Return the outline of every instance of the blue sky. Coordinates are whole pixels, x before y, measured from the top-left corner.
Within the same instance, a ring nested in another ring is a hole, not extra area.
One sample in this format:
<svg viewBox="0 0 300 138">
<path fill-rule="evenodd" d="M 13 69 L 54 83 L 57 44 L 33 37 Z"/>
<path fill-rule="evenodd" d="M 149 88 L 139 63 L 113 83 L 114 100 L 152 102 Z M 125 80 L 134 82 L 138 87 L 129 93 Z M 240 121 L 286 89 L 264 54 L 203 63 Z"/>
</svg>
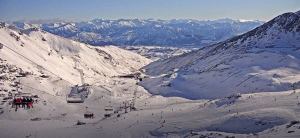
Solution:
<svg viewBox="0 0 300 138">
<path fill-rule="evenodd" d="M 0 0 L 0 20 L 5 22 L 10 21 L 26 20 L 28 22 L 32 20 L 62 19 L 65 20 L 91 20 L 96 18 L 111 19 L 146 19 L 150 18 L 167 20 L 172 19 L 186 19 L 209 20 L 213 20 L 225 18 L 238 19 L 255 20 L 255 19 L 267 21 L 285 12 L 295 12 L 300 10 L 300 0 Z"/>
</svg>

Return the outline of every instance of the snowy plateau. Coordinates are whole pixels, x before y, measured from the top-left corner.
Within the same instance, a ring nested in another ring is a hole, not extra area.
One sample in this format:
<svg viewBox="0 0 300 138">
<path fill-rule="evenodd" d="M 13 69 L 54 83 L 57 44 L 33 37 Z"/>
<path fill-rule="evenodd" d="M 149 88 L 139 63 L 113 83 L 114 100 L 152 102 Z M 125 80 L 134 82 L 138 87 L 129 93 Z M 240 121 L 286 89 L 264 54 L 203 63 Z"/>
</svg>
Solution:
<svg viewBox="0 0 300 138">
<path fill-rule="evenodd" d="M 41 137 L 45 138 L 62 137 L 78 138 L 87 137 L 139 137 L 202 138 L 214 137 L 218 138 L 233 137 L 300 137 L 300 98 L 299 83 L 300 75 L 300 11 L 282 14 L 250 31 L 199 49 L 185 49 L 168 57 L 159 57 L 153 60 L 145 57 L 153 48 L 159 51 L 169 51 L 160 47 L 153 47 L 146 51 L 133 47 L 121 48 L 114 46 L 97 47 L 52 34 L 40 28 L 33 28 L 28 24 L 28 28 L 18 29 L 6 23 L 0 23 L 0 41 L 1 45 L 0 58 L 0 100 L 0 137 L 6 138 L 13 137 Z M 30 96 L 34 98 L 33 108 L 28 109 L 16 108 L 13 103 L 13 97 Z M 139 51 L 143 56 L 125 49 Z M 173 51 L 177 51 L 176 47 L 171 49 Z"/>
</svg>

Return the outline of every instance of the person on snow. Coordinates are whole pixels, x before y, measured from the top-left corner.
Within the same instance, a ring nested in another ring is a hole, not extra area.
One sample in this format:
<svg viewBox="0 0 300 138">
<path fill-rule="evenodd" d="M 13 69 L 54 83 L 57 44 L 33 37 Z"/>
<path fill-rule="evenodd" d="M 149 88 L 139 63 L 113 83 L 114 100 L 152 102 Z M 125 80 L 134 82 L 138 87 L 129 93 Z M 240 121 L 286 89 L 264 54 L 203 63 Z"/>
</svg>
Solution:
<svg viewBox="0 0 300 138">
<path fill-rule="evenodd" d="M 16 101 L 16 106 L 18 106 L 19 102 L 19 98 L 17 98 Z"/>
<path fill-rule="evenodd" d="M 34 100 L 32 98 L 31 96 L 28 102 L 29 103 L 28 108 L 32 107 L 33 109 L 33 104 Z"/>
<path fill-rule="evenodd" d="M 20 97 L 18 97 L 16 101 L 18 107 L 20 107 L 21 101 Z"/>
<path fill-rule="evenodd" d="M 16 98 L 14 97 L 12 104 L 12 108 L 14 108 L 16 105 Z"/>
<path fill-rule="evenodd" d="M 28 109 L 29 107 L 29 101 L 30 101 L 29 97 L 26 97 L 26 105 Z"/>
<path fill-rule="evenodd" d="M 19 103 L 20 103 L 19 106 L 20 107 L 23 101 L 22 102 L 22 98 L 20 98 Z"/>
<path fill-rule="evenodd" d="M 25 106 L 27 106 L 28 109 L 29 107 L 29 98 L 27 96 L 25 100 L 27 100 L 25 102 Z M 24 107 L 24 108 L 25 108 L 26 107 Z"/>
<path fill-rule="evenodd" d="M 22 108 L 26 109 L 25 108 L 27 103 L 27 98 L 25 96 L 22 101 Z"/>
</svg>

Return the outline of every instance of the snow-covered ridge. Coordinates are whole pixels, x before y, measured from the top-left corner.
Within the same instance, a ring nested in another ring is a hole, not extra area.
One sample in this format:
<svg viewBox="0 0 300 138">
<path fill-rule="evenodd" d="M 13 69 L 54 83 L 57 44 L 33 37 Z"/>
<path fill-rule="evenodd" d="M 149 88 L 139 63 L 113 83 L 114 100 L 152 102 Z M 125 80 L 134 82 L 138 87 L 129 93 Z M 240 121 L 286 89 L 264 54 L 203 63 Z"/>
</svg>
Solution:
<svg viewBox="0 0 300 138">
<path fill-rule="evenodd" d="M 242 35 L 234 37 L 222 42 L 202 48 L 202 49 L 167 59 L 157 61 L 150 64 L 142 69 L 147 73 L 156 76 L 161 75 L 161 77 L 149 79 L 149 83 L 155 83 L 158 87 L 149 87 L 147 82 L 140 83 L 153 94 L 174 95 L 193 99 L 204 98 L 219 98 L 232 93 L 246 93 L 268 91 L 279 91 L 292 89 L 291 84 L 299 81 L 300 63 L 300 17 L 296 14 L 291 12 L 283 14 L 257 28 Z M 169 74 L 174 77 L 167 77 L 161 74 Z"/>
<path fill-rule="evenodd" d="M 125 19 L 113 20 L 95 19 L 87 22 L 65 23 L 62 22 L 58 23 L 30 24 L 17 22 L 13 22 L 12 24 L 22 29 L 28 29 L 29 27 L 37 27 L 41 29 L 60 36 L 73 39 L 79 41 L 85 41 L 90 44 L 96 46 L 110 45 L 121 46 L 197 46 L 203 46 L 225 40 L 229 38 L 246 32 L 255 28 L 263 23 L 262 21 L 244 21 L 234 20 L 226 18 L 213 21 L 201 21 L 189 19 L 158 20 L 148 19 Z"/>
<path fill-rule="evenodd" d="M 51 34 L 44 31 L 40 31 L 37 29 L 30 29 L 19 31 L 12 30 L 5 27 L 0 30 L 1 37 L 0 42 L 5 46 L 1 51 L 0 58 L 8 61 L 12 64 L 17 65 L 17 67 L 28 69 L 28 71 L 36 73 L 41 71 L 44 72 L 42 68 L 46 69 L 56 75 L 71 83 L 73 85 L 80 84 L 80 80 L 77 69 L 82 69 L 86 78 L 86 83 L 91 83 L 88 79 L 95 77 L 103 78 L 127 74 L 135 72 L 140 68 L 152 61 L 139 55 L 113 46 L 99 47 L 95 47 Z M 75 68 L 75 59 L 77 63 Z"/>
</svg>

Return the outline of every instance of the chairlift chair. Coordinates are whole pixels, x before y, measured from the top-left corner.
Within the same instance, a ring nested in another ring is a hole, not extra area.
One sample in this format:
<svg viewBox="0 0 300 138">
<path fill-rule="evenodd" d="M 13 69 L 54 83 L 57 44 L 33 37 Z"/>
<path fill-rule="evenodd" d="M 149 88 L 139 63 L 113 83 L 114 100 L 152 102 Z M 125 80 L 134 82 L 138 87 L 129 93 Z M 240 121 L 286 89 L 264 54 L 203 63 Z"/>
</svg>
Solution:
<svg viewBox="0 0 300 138">
<path fill-rule="evenodd" d="M 105 111 L 113 111 L 113 110 L 112 106 L 105 106 Z"/>
<path fill-rule="evenodd" d="M 121 114 L 118 114 L 117 117 L 121 117 Z"/>
<path fill-rule="evenodd" d="M 94 116 L 93 112 L 89 111 L 87 111 L 88 106 L 87 108 L 86 106 L 86 111 L 84 113 L 84 118 L 93 118 Z"/>
<path fill-rule="evenodd" d="M 110 117 L 113 111 L 113 110 L 112 106 L 105 106 L 104 110 L 106 111 L 106 115 L 105 113 L 104 116 L 105 118 Z"/>
</svg>

